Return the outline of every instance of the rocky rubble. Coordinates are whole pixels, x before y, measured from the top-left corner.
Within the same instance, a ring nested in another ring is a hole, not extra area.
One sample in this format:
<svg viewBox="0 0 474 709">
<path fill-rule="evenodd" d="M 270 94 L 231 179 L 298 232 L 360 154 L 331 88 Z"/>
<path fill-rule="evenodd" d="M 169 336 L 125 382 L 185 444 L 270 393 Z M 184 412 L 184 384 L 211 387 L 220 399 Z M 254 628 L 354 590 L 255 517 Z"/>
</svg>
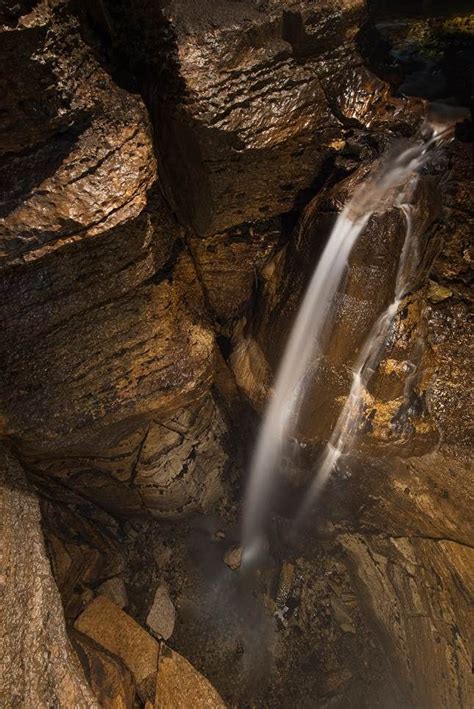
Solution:
<svg viewBox="0 0 474 709">
<path fill-rule="evenodd" d="M 93 601 L 78 618 L 75 623 L 75 630 L 82 636 L 89 638 L 114 657 L 120 659 L 131 674 L 139 697 L 144 704 L 148 702 L 156 708 L 175 706 L 184 708 L 191 705 L 206 707 L 226 707 L 212 685 L 184 658 L 169 648 L 162 642 L 157 642 L 130 617 L 104 596 L 100 596 Z M 123 706 L 130 706 L 130 701 Z"/>
</svg>

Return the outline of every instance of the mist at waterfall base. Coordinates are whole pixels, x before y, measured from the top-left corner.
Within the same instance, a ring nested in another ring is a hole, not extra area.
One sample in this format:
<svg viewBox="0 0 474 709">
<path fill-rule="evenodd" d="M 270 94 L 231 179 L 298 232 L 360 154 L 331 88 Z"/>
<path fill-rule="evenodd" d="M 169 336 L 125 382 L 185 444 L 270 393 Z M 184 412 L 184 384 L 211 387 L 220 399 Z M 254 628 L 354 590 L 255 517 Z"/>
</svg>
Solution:
<svg viewBox="0 0 474 709">
<path fill-rule="evenodd" d="M 350 254 L 372 215 L 393 208 L 400 209 L 405 219 L 406 233 L 399 261 L 393 300 L 376 321 L 357 355 L 350 391 L 325 449 L 314 470 L 314 476 L 297 515 L 296 525 L 301 525 L 311 512 L 320 494 L 339 461 L 350 452 L 356 438 L 363 411 L 363 398 L 366 387 L 380 360 L 401 301 L 411 288 L 418 264 L 417 236 L 412 227 L 412 218 L 416 205 L 413 200 L 420 170 L 429 158 L 430 151 L 452 137 L 455 124 L 459 116 L 447 113 L 444 107 L 422 126 L 420 139 L 393 147 L 376 162 L 367 178 L 357 188 L 338 217 L 306 291 L 288 340 L 275 382 L 272 396 L 266 410 L 250 468 L 250 475 L 244 502 L 242 541 L 242 569 L 244 573 L 260 564 L 265 554 L 269 519 L 283 457 L 287 454 L 289 441 L 294 440 L 309 377 L 315 374 L 315 363 L 324 351 L 325 341 L 331 325 L 332 307 L 347 268 Z"/>
</svg>

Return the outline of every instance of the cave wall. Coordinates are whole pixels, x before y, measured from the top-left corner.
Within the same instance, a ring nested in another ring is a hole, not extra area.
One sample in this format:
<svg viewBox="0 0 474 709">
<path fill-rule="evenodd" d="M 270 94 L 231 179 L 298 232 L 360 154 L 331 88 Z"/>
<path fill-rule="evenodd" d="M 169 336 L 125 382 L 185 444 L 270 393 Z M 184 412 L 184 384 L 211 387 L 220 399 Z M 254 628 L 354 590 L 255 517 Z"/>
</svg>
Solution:
<svg viewBox="0 0 474 709">
<path fill-rule="evenodd" d="M 1 384 L 2 434 L 10 440 L 30 470 L 53 477 L 115 513 L 175 516 L 193 509 L 206 509 L 221 493 L 236 430 L 228 415 L 239 395 L 220 351 L 227 349 L 237 320 L 252 307 L 263 266 L 288 237 L 299 209 L 333 161 L 346 125 L 362 111 L 368 124 L 375 122 L 388 88 L 366 73 L 353 41 L 364 12 L 363 2 L 296 3 L 292 2 L 212 4 L 199 9 L 192 3 L 102 3 L 97 7 L 63 2 L 6 8 L 1 42 L 5 65 L 12 62 L 18 82 L 4 80 L 6 100 L 2 165 L 2 358 L 5 374 Z M 327 82 L 329 69 L 355 82 L 366 104 L 375 90 L 371 116 L 344 92 L 344 86 Z"/>
<path fill-rule="evenodd" d="M 85 4 L 65 1 L 9 3 L 0 11 L 3 107 L 0 148 L 1 383 L 1 434 L 42 494 L 44 526 L 67 617 L 74 618 L 82 608 L 78 586 L 98 583 L 123 569 L 117 520 L 139 515 L 173 518 L 212 509 L 241 471 L 240 451 L 247 445 L 244 420 L 262 412 L 289 327 L 326 235 L 346 198 L 393 137 L 412 135 L 424 111 L 420 100 L 392 96 L 389 85 L 367 69 L 357 34 L 367 15 L 360 0 L 204 2 L 126 0 Z M 420 197 L 426 210 L 418 281 L 400 310 L 394 334 L 368 391 L 364 434 L 354 455 L 353 474 L 327 491 L 337 500 L 332 517 L 366 615 L 381 637 L 409 706 L 467 706 L 467 644 L 473 625 L 465 606 L 472 560 L 469 388 L 469 279 L 472 214 L 470 143 L 457 139 L 436 174 L 423 175 Z M 315 450 L 325 442 L 350 384 L 350 364 L 356 347 L 390 297 L 405 226 L 394 209 L 373 219 L 354 253 L 344 294 L 338 296 L 336 324 L 319 378 L 313 382 L 300 437 Z M 78 693 L 77 706 L 92 701 L 79 673 L 67 691 Z M 407 365 L 416 371 L 406 389 Z"/>
<path fill-rule="evenodd" d="M 224 410 L 214 385 L 218 354 L 214 332 L 192 256 L 182 229 L 160 193 L 149 116 L 140 97 L 117 86 L 82 37 L 71 3 L 39 4 L 1 34 L 5 65 L 12 61 L 18 83 L 6 82 L 6 137 L 2 144 L 2 341 L 2 435 L 8 437 L 31 467 L 51 475 L 111 509 L 128 514 L 151 509 L 173 514 L 187 507 L 198 508 L 219 494 L 221 473 L 228 461 L 223 442 L 227 429 Z M 38 94 L 34 102 L 25 99 L 29 92 Z"/>
</svg>

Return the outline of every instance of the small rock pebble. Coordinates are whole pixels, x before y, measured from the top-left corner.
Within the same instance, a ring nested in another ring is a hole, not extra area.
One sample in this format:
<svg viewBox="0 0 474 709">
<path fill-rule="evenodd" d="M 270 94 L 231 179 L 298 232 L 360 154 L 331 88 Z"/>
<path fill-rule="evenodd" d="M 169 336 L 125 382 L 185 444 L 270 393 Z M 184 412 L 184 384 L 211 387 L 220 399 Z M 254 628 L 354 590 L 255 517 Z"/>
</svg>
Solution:
<svg viewBox="0 0 474 709">
<path fill-rule="evenodd" d="M 230 569 L 235 570 L 239 569 L 241 564 L 242 558 L 242 547 L 232 547 L 225 553 L 224 558 L 224 562 Z"/>
</svg>

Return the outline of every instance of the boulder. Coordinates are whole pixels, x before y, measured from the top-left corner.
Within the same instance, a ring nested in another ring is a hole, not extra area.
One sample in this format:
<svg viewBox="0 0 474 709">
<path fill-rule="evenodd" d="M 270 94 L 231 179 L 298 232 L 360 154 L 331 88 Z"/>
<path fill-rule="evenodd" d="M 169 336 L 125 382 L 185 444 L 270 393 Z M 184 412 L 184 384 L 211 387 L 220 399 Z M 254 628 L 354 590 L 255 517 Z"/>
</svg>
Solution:
<svg viewBox="0 0 474 709">
<path fill-rule="evenodd" d="M 85 673 L 89 683 L 101 707 L 105 709 L 127 709 L 133 706 L 135 697 L 135 688 L 131 673 L 117 655 L 112 654 L 83 634 L 73 630 L 70 634 L 71 640 Z"/>
<path fill-rule="evenodd" d="M 100 645 L 121 658 L 130 670 L 136 681 L 140 682 L 150 675 L 156 672 L 159 646 L 157 642 L 130 617 L 114 603 L 106 597 L 101 595 L 94 599 L 76 621 L 74 626 L 76 630 L 91 638 Z"/>
</svg>

